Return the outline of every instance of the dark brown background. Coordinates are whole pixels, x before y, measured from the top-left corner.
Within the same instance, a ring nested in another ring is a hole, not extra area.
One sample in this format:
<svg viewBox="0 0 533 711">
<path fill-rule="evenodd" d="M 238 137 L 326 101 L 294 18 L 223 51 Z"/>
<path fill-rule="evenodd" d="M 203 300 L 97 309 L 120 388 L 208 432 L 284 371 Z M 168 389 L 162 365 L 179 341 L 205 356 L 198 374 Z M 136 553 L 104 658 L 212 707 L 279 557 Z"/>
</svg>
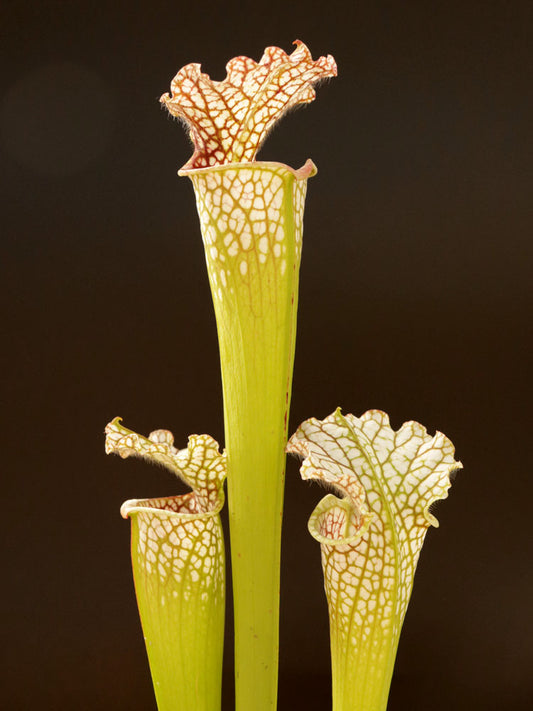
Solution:
<svg viewBox="0 0 533 711">
<path fill-rule="evenodd" d="M 331 52 L 339 64 L 339 77 L 319 89 L 316 103 L 287 117 L 269 138 L 260 157 L 298 166 L 312 156 L 320 172 L 309 184 L 291 429 L 308 416 L 327 416 L 338 404 L 356 415 L 373 406 L 389 411 L 394 426 L 413 418 L 452 437 L 465 468 L 438 513 L 442 528 L 429 532 L 402 638 L 389 706 L 392 711 L 529 709 L 533 694 L 531 496 L 529 405 L 531 326 L 531 4 L 526 2 L 323 2 L 188 3 L 153 0 L 141 2 L 3 2 L 0 131 L 2 194 L 3 468 L 2 707 L 15 711 L 147 711 L 155 708 L 132 588 L 128 549 L 129 527 L 117 514 L 123 499 L 178 492 L 173 478 L 161 470 L 103 455 L 103 426 L 117 414 L 140 433 L 162 426 L 173 430 L 181 447 L 190 432 L 208 432 L 223 442 L 221 396 L 215 327 L 191 185 L 175 173 L 192 152 L 181 127 L 160 110 L 157 100 L 181 65 L 197 60 L 213 78 L 223 79 L 225 61 L 240 53 L 259 59 L 265 45 L 276 44 L 289 51 L 295 37 L 306 41 L 315 56 Z M 306 519 L 323 492 L 300 482 L 295 461 L 288 468 L 283 579 L 280 709 L 329 709 L 328 632 L 317 545 L 306 532 Z M 225 710 L 231 709 L 231 649 L 228 645 Z"/>
</svg>

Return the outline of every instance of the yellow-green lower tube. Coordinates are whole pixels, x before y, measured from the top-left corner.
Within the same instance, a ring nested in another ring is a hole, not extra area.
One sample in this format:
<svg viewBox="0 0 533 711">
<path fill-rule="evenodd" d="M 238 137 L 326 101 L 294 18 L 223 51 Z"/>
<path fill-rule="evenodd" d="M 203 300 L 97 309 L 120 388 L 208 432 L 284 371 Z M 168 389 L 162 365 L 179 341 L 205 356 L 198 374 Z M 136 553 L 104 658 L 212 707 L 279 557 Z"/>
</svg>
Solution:
<svg viewBox="0 0 533 711">
<path fill-rule="evenodd" d="M 225 601 L 224 578 L 224 552 L 222 528 L 218 513 L 190 515 L 143 507 L 136 505 L 127 513 L 132 521 L 132 560 L 136 594 L 157 703 L 159 711 L 220 711 Z M 166 558 L 162 555 L 163 551 L 169 551 Z M 198 551 L 208 551 L 203 557 Z M 155 559 L 150 563 L 150 552 Z M 180 542 L 176 548 L 174 541 Z"/>
<path fill-rule="evenodd" d="M 277 703 L 280 573 L 280 554 L 287 427 L 294 356 L 299 263 L 301 251 L 302 217 L 307 178 L 315 172 L 315 166 L 309 161 L 299 172 L 277 163 L 235 164 L 186 172 L 194 183 L 218 328 L 224 399 L 225 433 L 228 473 L 228 497 L 234 598 L 236 711 L 273 711 Z"/>
</svg>

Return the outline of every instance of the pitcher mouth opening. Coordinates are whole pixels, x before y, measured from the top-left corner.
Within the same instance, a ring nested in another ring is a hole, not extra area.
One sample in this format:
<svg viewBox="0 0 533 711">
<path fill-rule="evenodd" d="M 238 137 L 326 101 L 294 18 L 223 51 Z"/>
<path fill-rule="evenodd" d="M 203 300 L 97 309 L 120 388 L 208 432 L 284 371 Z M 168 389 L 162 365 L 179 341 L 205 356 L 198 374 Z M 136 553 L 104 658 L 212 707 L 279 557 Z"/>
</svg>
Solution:
<svg viewBox="0 0 533 711">
<path fill-rule="evenodd" d="M 154 513 L 162 518 L 166 518 L 184 521 L 213 518 L 219 514 L 223 507 L 225 502 L 225 496 L 222 491 L 217 505 L 204 511 L 191 512 L 187 507 L 187 500 L 194 496 L 194 491 L 187 494 L 168 497 L 145 499 L 131 499 L 124 502 L 121 506 L 120 511 L 122 518 L 126 519 L 137 513 Z"/>
<path fill-rule="evenodd" d="M 318 171 L 317 167 L 311 159 L 307 159 L 304 165 L 297 169 L 295 169 L 281 162 L 271 161 L 256 161 L 240 163 L 226 163 L 207 167 L 188 169 L 183 167 L 178 171 L 178 175 L 182 177 L 206 174 L 213 172 L 221 172 L 230 170 L 247 169 L 280 169 L 289 172 L 298 180 L 305 180 L 316 175 Z"/>
</svg>

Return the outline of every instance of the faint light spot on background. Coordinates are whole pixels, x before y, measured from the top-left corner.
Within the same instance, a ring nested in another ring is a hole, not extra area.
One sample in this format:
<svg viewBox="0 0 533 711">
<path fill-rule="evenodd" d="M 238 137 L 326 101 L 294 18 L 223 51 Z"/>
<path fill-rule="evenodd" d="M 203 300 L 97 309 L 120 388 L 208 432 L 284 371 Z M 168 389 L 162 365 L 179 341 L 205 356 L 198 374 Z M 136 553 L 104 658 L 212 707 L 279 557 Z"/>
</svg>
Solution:
<svg viewBox="0 0 533 711">
<path fill-rule="evenodd" d="M 115 102 L 111 89 L 102 78 L 88 68 L 70 63 L 42 65 L 13 83 L 4 96 L 0 109 L 0 135 L 2 146 L 16 161 L 33 171 L 49 175 L 64 176 L 79 172 L 97 161 L 103 154 L 111 136 L 115 121 Z"/>
</svg>

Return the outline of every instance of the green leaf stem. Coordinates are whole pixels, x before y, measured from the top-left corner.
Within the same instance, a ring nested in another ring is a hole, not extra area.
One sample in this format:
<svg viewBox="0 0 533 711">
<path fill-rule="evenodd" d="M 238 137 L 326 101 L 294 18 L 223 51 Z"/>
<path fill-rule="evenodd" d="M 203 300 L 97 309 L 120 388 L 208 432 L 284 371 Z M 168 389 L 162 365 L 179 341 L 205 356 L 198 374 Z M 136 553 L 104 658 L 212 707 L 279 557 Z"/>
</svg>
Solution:
<svg viewBox="0 0 533 711">
<path fill-rule="evenodd" d="M 427 529 L 439 524 L 430 511 L 431 503 L 447 497 L 451 473 L 462 465 L 454 460 L 454 446 L 440 431 L 431 438 L 421 424 L 406 421 L 398 431 L 391 429 L 387 414 L 377 410 L 368 411 L 359 418 L 337 411 L 322 421 L 313 418 L 304 422 L 289 441 L 287 451 L 305 457 L 301 469 L 301 478 L 318 480 L 333 488 L 341 497 L 331 494 L 323 498 L 309 520 L 309 531 L 321 544 L 323 570 L 329 611 L 333 685 L 333 711 L 385 711 L 400 633 L 411 593 L 416 566 Z"/>
<path fill-rule="evenodd" d="M 145 438 L 123 427 L 118 417 L 106 426 L 106 453 L 114 452 L 122 457 L 139 456 L 167 467 L 194 490 L 182 496 L 126 501 L 121 508 L 122 517 L 132 519 L 131 553 L 137 600 L 159 711 L 220 711 L 225 598 L 225 569 L 223 535 L 219 514 L 224 502 L 223 484 L 226 474 L 225 455 L 219 453 L 218 444 L 208 435 L 192 435 L 187 449 L 179 450 L 174 447 L 172 434 L 165 430 L 157 430 Z"/>
<path fill-rule="evenodd" d="M 299 172 L 278 164 L 258 163 L 194 171 L 190 175 L 195 188 L 218 329 L 224 396 L 225 434 L 228 463 L 228 490 L 235 614 L 236 676 L 238 706 L 244 711 L 274 708 L 277 692 L 280 546 L 287 426 L 294 355 L 303 208 L 307 177 L 315 172 L 310 160 Z"/>
</svg>

